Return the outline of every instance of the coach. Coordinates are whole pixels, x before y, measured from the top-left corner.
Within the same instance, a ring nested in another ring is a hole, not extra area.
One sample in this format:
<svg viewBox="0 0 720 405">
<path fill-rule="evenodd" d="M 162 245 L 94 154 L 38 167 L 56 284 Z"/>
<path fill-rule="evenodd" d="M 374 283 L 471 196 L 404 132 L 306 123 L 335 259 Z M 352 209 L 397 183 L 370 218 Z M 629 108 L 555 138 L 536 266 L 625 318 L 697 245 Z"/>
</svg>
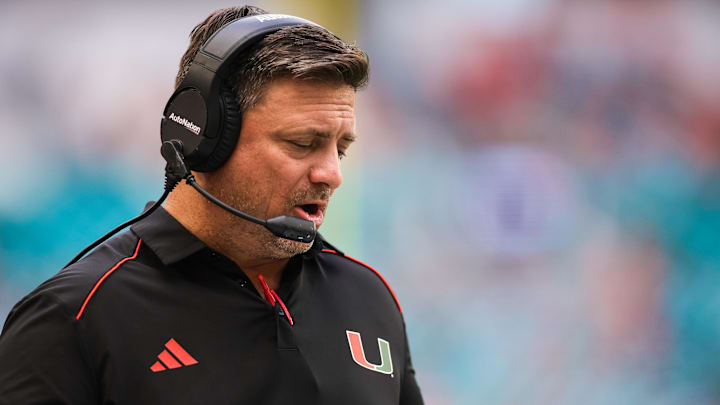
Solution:
<svg viewBox="0 0 720 405">
<path fill-rule="evenodd" d="M 67 267 L 22 299 L 10 312 L 0 336 L 0 404 L 374 404 L 422 404 L 422 399 L 414 377 L 400 304 L 382 276 L 372 268 L 348 256 L 317 235 L 312 243 L 280 237 L 259 225 L 227 212 L 184 182 L 173 189 L 165 204 L 118 236 L 102 244 L 83 259 Z M 185 156 L 198 185 L 235 209 L 258 218 L 296 217 L 321 226 L 331 196 L 342 181 L 339 162 L 355 139 L 354 93 L 368 81 L 367 54 L 318 26 L 295 17 L 273 14 L 248 6 L 218 10 L 192 30 L 190 46 L 182 58 L 176 86 L 162 124 L 163 139 L 177 132 L 180 139 L 169 143 Z M 218 116 L 206 97 L 217 92 Z M 229 61 L 223 49 L 243 50 Z M 193 83 L 211 83 L 206 90 Z"/>
</svg>

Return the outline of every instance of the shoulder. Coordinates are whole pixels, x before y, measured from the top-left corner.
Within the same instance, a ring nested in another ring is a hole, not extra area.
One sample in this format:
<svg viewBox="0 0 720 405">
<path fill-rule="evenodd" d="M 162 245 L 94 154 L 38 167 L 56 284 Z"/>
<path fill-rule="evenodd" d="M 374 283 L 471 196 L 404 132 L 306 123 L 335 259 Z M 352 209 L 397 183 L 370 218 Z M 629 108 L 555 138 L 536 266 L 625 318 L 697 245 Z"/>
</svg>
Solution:
<svg viewBox="0 0 720 405">
<path fill-rule="evenodd" d="M 118 269 L 137 258 L 142 242 L 137 236 L 130 232 L 126 232 L 101 245 L 78 262 L 62 270 L 44 282 L 15 305 L 8 318 L 8 323 L 13 316 L 23 312 L 23 310 L 34 306 L 37 302 L 44 301 L 53 302 L 54 306 L 70 315 L 75 319 L 79 319 L 88 303 L 101 287 L 105 287 L 112 284 L 109 280 Z"/>
<path fill-rule="evenodd" d="M 350 283 L 356 283 L 356 285 L 367 285 L 374 289 L 381 290 L 384 294 L 388 294 L 392 299 L 400 312 L 402 312 L 402 308 L 398 299 L 390 285 L 381 272 L 374 267 L 361 260 L 344 253 L 323 240 L 324 244 L 323 248 L 318 254 L 319 260 L 329 265 L 331 272 L 333 269 L 338 271 L 342 277 Z"/>
</svg>

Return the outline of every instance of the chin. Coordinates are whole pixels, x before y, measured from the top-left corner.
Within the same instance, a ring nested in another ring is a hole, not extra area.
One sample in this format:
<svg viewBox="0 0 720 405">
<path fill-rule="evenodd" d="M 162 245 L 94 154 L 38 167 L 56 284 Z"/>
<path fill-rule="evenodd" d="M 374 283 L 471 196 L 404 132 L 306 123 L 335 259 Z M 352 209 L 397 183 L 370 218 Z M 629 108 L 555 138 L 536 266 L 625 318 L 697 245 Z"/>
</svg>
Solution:
<svg viewBox="0 0 720 405">
<path fill-rule="evenodd" d="M 308 243 L 298 242 L 278 237 L 274 237 L 266 246 L 271 257 L 277 259 L 284 259 L 307 252 L 312 246 L 314 242 Z"/>
</svg>

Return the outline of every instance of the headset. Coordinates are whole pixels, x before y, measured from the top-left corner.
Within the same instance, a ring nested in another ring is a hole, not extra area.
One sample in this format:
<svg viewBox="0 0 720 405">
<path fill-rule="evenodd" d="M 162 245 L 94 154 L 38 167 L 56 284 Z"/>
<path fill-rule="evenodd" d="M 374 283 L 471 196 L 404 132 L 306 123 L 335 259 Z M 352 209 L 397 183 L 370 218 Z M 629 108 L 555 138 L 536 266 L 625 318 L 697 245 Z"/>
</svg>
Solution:
<svg viewBox="0 0 720 405">
<path fill-rule="evenodd" d="M 236 146 L 241 127 L 242 112 L 235 101 L 235 96 L 226 81 L 230 65 L 243 52 L 266 36 L 286 27 L 309 24 L 321 27 L 314 22 L 290 15 L 278 14 L 260 14 L 240 18 L 225 25 L 213 34 L 200 48 L 190 65 L 189 70 L 166 104 L 161 121 L 161 153 L 167 164 L 165 170 L 165 191 L 159 200 L 138 216 L 120 225 L 81 251 L 64 268 L 73 264 L 94 248 L 122 229 L 146 217 L 161 205 L 175 186 L 183 179 L 209 200 L 232 214 L 263 226 L 277 236 L 288 239 L 308 243 L 312 242 L 316 235 L 315 224 L 311 221 L 285 215 L 265 220 L 259 219 L 235 209 L 213 196 L 196 183 L 191 171 L 210 172 L 218 169 L 227 161 Z"/>
<path fill-rule="evenodd" d="M 233 151 L 240 131 L 242 114 L 235 102 L 234 94 L 226 85 L 227 74 L 232 61 L 236 60 L 237 56 L 264 37 L 285 27 L 305 24 L 318 25 L 310 21 L 289 15 L 275 14 L 261 14 L 241 18 L 227 24 L 214 33 L 199 50 L 192 62 L 186 75 L 170 98 L 165 108 L 161 124 L 161 141 L 179 140 L 183 145 L 185 158 L 191 170 L 202 172 L 214 171 L 225 163 Z"/>
</svg>

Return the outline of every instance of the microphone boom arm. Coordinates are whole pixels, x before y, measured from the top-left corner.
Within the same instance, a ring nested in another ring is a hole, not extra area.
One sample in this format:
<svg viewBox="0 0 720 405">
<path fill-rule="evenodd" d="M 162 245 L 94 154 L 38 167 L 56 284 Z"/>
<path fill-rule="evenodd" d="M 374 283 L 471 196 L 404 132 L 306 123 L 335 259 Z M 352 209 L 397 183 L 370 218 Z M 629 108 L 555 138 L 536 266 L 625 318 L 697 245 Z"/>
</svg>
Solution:
<svg viewBox="0 0 720 405">
<path fill-rule="evenodd" d="M 314 223 L 300 218 L 284 215 L 268 219 L 267 221 L 259 219 L 234 208 L 215 197 L 199 185 L 190 171 L 184 159 L 182 151 L 183 148 L 181 142 L 176 140 L 162 142 L 161 153 L 167 162 L 166 171 L 166 177 L 179 180 L 183 179 L 191 186 L 210 201 L 232 214 L 257 224 L 263 226 L 275 235 L 286 239 L 308 243 L 312 242 L 316 235 L 316 228 Z"/>
</svg>

